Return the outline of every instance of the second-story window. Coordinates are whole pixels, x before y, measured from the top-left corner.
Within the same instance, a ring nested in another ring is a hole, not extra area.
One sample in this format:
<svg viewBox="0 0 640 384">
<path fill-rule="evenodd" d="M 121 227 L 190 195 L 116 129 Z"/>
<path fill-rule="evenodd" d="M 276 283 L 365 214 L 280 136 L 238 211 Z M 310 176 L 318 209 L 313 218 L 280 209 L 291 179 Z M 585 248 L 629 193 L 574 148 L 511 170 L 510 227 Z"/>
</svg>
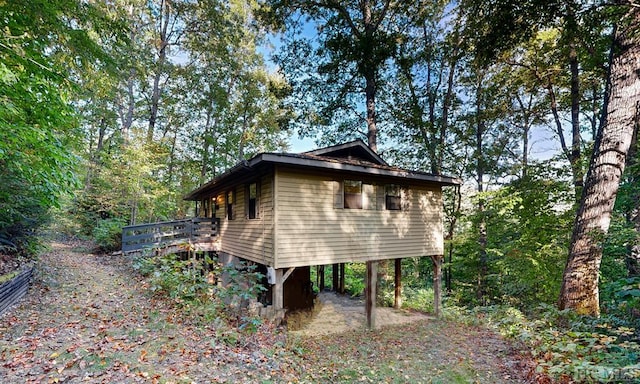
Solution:
<svg viewBox="0 0 640 384">
<path fill-rule="evenodd" d="M 346 180 L 344 182 L 344 208 L 355 209 L 362 209 L 362 204 L 363 200 L 362 195 L 362 181 Z"/>
<path fill-rule="evenodd" d="M 401 210 L 401 187 L 397 185 L 390 184 L 385 186 L 385 210 Z"/>
</svg>

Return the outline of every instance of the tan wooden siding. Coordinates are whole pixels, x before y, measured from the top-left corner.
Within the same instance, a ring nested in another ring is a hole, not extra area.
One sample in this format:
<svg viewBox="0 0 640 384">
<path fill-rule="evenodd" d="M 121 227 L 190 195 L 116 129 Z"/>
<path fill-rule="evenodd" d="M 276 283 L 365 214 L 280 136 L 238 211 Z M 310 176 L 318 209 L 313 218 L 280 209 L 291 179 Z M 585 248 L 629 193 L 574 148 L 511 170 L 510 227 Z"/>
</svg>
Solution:
<svg viewBox="0 0 640 384">
<path fill-rule="evenodd" d="M 443 254 L 443 227 L 441 191 L 439 187 L 409 187 L 405 189 L 403 210 L 399 211 L 368 209 L 346 209 L 336 208 L 336 190 L 340 189 L 331 176 L 315 176 L 283 170 L 277 170 L 275 197 L 278 211 L 275 225 L 277 242 L 275 268 L 296 266 L 329 264 L 343 262 L 355 262 Z M 367 190 L 368 197 L 375 208 L 376 192 Z M 383 189 L 383 184 L 376 185 L 375 181 L 365 181 Z"/>
<path fill-rule="evenodd" d="M 235 188 L 233 211 L 234 220 L 227 220 L 225 195 L 223 193 L 218 197 L 222 203 L 216 212 L 216 217 L 220 218 L 221 251 L 232 255 L 267 265 L 273 265 L 273 195 L 271 174 L 260 178 L 260 195 L 258 199 L 258 219 L 248 219 L 245 209 L 245 185 L 240 185 Z"/>
</svg>

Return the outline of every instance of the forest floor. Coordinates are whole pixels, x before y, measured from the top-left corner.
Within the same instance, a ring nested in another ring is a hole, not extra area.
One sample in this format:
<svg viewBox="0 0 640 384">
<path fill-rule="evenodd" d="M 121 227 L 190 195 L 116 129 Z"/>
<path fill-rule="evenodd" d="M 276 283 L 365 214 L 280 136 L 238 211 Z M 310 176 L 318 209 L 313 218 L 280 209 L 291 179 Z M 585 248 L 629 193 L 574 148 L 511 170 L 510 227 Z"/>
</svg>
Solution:
<svg viewBox="0 0 640 384">
<path fill-rule="evenodd" d="M 325 383 L 329 382 L 446 383 L 526 383 L 533 366 L 500 337 L 484 329 L 428 318 L 405 324 L 385 326 L 374 332 L 358 329 L 322 336 L 298 334 L 267 324 L 262 325 L 256 333 L 233 340 L 225 339 L 220 327 L 194 323 L 173 308 L 170 302 L 152 295 L 141 277 L 133 272 L 127 260 L 120 257 L 93 254 L 87 242 L 52 242 L 50 251 L 40 257 L 36 282 L 22 302 L 0 318 L 0 383 L 110 383 L 114 382 L 169 383 Z"/>
</svg>

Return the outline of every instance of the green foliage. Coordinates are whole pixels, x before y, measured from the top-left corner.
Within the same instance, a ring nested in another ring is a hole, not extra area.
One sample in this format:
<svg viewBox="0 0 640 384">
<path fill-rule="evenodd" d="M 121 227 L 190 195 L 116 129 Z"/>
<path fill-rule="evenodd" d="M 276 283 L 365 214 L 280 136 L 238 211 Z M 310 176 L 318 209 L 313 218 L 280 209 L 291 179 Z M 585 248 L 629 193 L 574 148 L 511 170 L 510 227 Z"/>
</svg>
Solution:
<svg viewBox="0 0 640 384">
<path fill-rule="evenodd" d="M 434 309 L 434 301 L 433 303 L 434 293 L 432 288 L 416 288 L 412 286 L 405 286 L 403 289 L 402 297 L 403 295 L 402 306 L 404 308 L 408 308 L 429 313 L 433 313 Z M 391 301 L 389 302 L 393 303 L 393 298 L 390 297 Z"/>
<path fill-rule="evenodd" d="M 366 273 L 366 264 L 362 263 L 345 263 L 345 292 L 352 297 L 358 297 L 364 295 L 365 283 L 364 281 Z M 324 271 L 324 280 L 326 286 L 331 286 L 332 282 L 332 266 L 325 266 Z M 319 278 L 318 273 L 316 268 L 311 268 L 311 272 L 310 275 L 311 281 L 316 282 L 314 285 L 314 289 L 317 293 L 319 288 L 318 284 Z"/>
<path fill-rule="evenodd" d="M 636 321 L 640 316 L 640 277 L 624 277 L 601 285 L 602 287 L 600 297 L 602 311 L 608 314 L 614 314 L 629 321 Z"/>
<path fill-rule="evenodd" d="M 626 263 L 630 250 L 630 246 L 638 241 L 640 235 L 635 229 L 632 223 L 629 222 L 622 216 L 620 211 L 617 210 L 613 212 L 610 227 L 605 239 L 603 246 L 603 257 L 600 269 L 600 280 L 599 282 L 601 287 L 626 277 L 629 272 Z"/>
<path fill-rule="evenodd" d="M 0 40 L 0 145 L 0 237 L 13 244 L 16 251 L 27 251 L 32 247 L 34 231 L 47 220 L 49 208 L 58 206 L 61 196 L 75 188 L 78 182 L 75 172 L 77 157 L 73 154 L 78 142 L 78 122 L 71 103 L 72 86 L 69 81 L 71 70 L 102 57 L 100 48 L 90 36 L 86 25 L 97 21 L 102 17 L 91 5 L 75 0 L 66 0 L 54 2 L 17 0 L 3 3 L 0 7 L 0 14 L 4 27 Z"/>
<path fill-rule="evenodd" d="M 345 290 L 350 296 L 354 297 L 363 295 L 365 287 L 366 264 L 362 263 L 349 263 L 345 265 Z"/>
<path fill-rule="evenodd" d="M 633 381 L 640 377 L 640 367 L 637 363 L 640 347 L 637 338 L 637 322 L 630 322 L 619 317 L 609 315 L 599 318 L 583 317 L 570 310 L 559 311 L 554 305 L 540 305 L 527 316 L 518 310 L 507 306 L 489 306 L 466 309 L 458 307 L 445 307 L 445 317 L 468 323 L 485 325 L 497 330 L 505 336 L 522 344 L 527 348 L 538 365 L 536 370 L 560 381 L 574 380 L 576 382 L 608 382 Z"/>
<path fill-rule="evenodd" d="M 106 219 L 100 220 L 93 230 L 93 237 L 97 245 L 105 252 L 111 252 L 119 250 L 122 248 L 122 227 L 127 224 L 124 220 L 117 218 Z"/>
<path fill-rule="evenodd" d="M 557 299 L 564 266 L 572 221 L 571 198 L 569 187 L 566 183 L 544 178 L 544 174 L 537 172 L 532 177 L 515 181 L 496 191 L 483 193 L 482 197 L 485 201 L 486 211 L 482 214 L 486 223 L 488 240 L 487 247 L 489 273 L 487 281 L 491 304 L 501 303 L 513 305 L 522 308 L 530 308 L 540 302 L 553 303 Z M 472 224 L 480 219 L 477 213 L 469 216 L 470 222 L 464 224 L 465 231 L 456 239 L 454 267 L 453 274 L 457 290 L 456 294 L 462 304 L 475 304 L 475 283 L 479 266 L 477 235 L 473 230 L 476 226 Z"/>
<path fill-rule="evenodd" d="M 399 17 L 420 11 L 424 5 L 404 2 L 392 3 L 344 1 L 338 6 L 331 1 L 319 1 L 315 2 L 271 0 L 265 2 L 259 16 L 264 25 L 282 33 L 281 38 L 281 48 L 273 58 L 291 84 L 292 92 L 287 100 L 288 104 L 296 113 L 293 122 L 297 127 L 299 134 L 310 137 L 321 136 L 322 141 L 328 143 L 338 143 L 366 136 L 359 127 L 364 127 L 365 114 L 368 119 L 374 118 L 365 109 L 365 97 L 371 108 L 380 109 L 375 107 L 378 90 L 384 88 L 383 74 L 387 68 L 390 59 L 396 51 L 398 42 L 403 40 L 395 15 Z M 309 32 L 309 26 L 315 29 Z"/>
<path fill-rule="evenodd" d="M 205 1 L 97 3 L 121 25 L 128 25 L 126 45 L 117 44 L 118 34 L 112 35 L 102 43 L 118 67 L 112 74 L 91 67 L 82 73 L 82 92 L 76 108 L 82 117 L 83 142 L 81 178 L 84 184 L 70 209 L 87 236 L 101 219 L 122 218 L 131 224 L 177 219 L 192 215 L 193 203 L 182 199 L 189 191 L 223 172 L 241 160 L 258 152 L 281 150 L 286 147 L 288 111 L 283 108 L 280 101 L 287 92 L 287 85 L 280 75 L 272 73 L 266 68 L 263 55 L 258 48 L 261 38 L 260 33 L 250 26 L 253 10 L 258 4 L 253 1 Z M 157 26 L 166 23 L 168 29 L 165 34 Z"/>
<path fill-rule="evenodd" d="M 263 275 L 255 271 L 256 266 L 242 263 L 222 267 L 215 258 L 211 258 L 207 255 L 193 255 L 186 259 L 174 254 L 156 257 L 140 257 L 134 260 L 134 269 L 148 278 L 151 291 L 168 296 L 174 300 L 180 308 L 197 321 L 231 324 L 239 331 L 250 332 L 255 332 L 261 323 L 256 314 L 252 314 L 246 309 L 264 288 L 260 283 Z M 228 332 L 225 326 L 220 332 L 220 337 L 229 340 L 237 340 L 233 332 Z M 223 278 L 226 285 L 220 284 Z"/>
<path fill-rule="evenodd" d="M 537 32 L 539 28 L 557 17 L 561 12 L 560 2 L 552 1 L 523 1 L 516 3 L 505 1 L 493 1 L 489 2 L 470 0 L 465 0 L 462 7 L 469 16 L 469 20 L 466 24 L 466 34 L 469 38 L 469 43 L 472 48 L 478 50 L 477 56 L 484 62 L 491 62 L 504 51 L 512 48 L 532 37 Z M 483 15 L 483 17 L 472 17 L 475 15 Z"/>
<path fill-rule="evenodd" d="M 134 269 L 145 276 L 149 277 L 150 291 L 164 294 L 175 300 L 180 306 L 187 310 L 193 307 L 204 310 L 204 318 L 209 319 L 215 318 L 219 311 L 222 304 L 212 293 L 215 286 L 215 271 L 220 269 L 215 260 L 211 260 L 195 258 L 182 259 L 179 255 L 172 254 L 158 257 L 139 257 L 134 262 Z M 214 271 L 210 274 L 207 265 L 214 264 Z"/>
</svg>

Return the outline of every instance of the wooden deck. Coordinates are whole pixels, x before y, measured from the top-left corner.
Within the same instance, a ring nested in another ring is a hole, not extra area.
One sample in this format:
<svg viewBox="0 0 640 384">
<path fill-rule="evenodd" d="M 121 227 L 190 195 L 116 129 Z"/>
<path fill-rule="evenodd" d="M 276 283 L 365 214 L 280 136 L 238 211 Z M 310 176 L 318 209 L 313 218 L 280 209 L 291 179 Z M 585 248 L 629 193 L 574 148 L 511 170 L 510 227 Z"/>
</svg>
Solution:
<svg viewBox="0 0 640 384">
<path fill-rule="evenodd" d="M 190 219 L 135 225 L 123 227 L 122 234 L 122 254 L 141 252 L 146 249 L 165 254 L 192 250 L 201 251 L 219 251 L 219 236 L 218 231 L 220 220 L 215 218 L 194 218 Z"/>
</svg>

